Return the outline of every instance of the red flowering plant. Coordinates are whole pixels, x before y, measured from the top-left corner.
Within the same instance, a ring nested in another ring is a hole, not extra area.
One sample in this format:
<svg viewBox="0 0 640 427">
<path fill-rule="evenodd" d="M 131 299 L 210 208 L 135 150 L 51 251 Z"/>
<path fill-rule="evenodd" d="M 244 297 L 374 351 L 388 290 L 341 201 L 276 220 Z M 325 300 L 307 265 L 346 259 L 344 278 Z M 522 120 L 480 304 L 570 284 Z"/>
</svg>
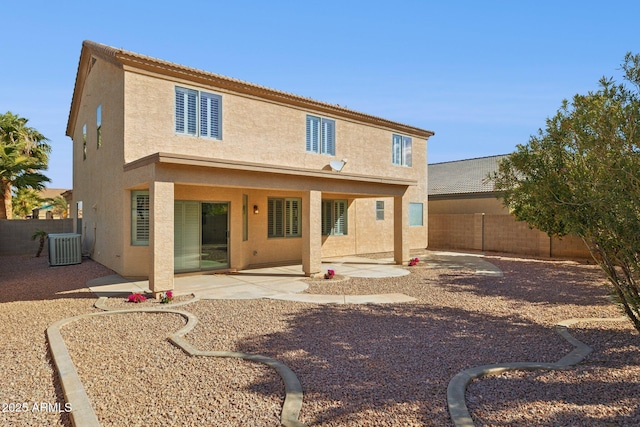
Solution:
<svg viewBox="0 0 640 427">
<path fill-rule="evenodd" d="M 332 279 L 334 277 L 335 273 L 336 272 L 332 269 L 328 269 L 326 274 L 324 276 L 325 279 Z"/>
<path fill-rule="evenodd" d="M 172 301 L 173 297 L 173 295 L 172 291 L 168 291 L 163 293 L 160 295 L 160 303 L 162 304 L 166 304 Z"/>
<path fill-rule="evenodd" d="M 132 294 L 128 296 L 128 302 L 137 303 L 145 302 L 146 301 L 146 297 L 140 293 L 132 293 Z"/>
<path fill-rule="evenodd" d="M 410 260 L 408 265 L 410 266 L 414 266 L 418 264 L 419 260 L 420 259 L 416 257 L 411 259 Z"/>
</svg>

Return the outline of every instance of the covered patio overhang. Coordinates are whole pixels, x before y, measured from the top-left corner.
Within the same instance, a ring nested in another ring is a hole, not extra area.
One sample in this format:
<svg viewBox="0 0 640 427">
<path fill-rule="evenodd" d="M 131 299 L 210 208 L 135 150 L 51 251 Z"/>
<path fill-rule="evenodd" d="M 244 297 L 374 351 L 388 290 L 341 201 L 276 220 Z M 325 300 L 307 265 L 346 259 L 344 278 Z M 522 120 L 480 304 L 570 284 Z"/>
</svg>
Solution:
<svg viewBox="0 0 640 427">
<path fill-rule="evenodd" d="M 155 294 L 173 289 L 174 267 L 174 213 L 175 185 L 183 185 L 299 192 L 302 200 L 302 266 L 304 274 L 311 277 L 321 272 L 321 257 L 322 237 L 320 228 L 322 196 L 333 197 L 337 195 L 352 198 L 381 197 L 394 197 L 394 259 L 397 264 L 407 264 L 409 257 L 409 202 L 406 196 L 408 188 L 417 185 L 417 181 L 392 177 L 355 174 L 330 170 L 319 170 L 190 156 L 165 153 L 156 153 L 124 165 L 125 189 L 149 189 L 149 287 Z"/>
</svg>

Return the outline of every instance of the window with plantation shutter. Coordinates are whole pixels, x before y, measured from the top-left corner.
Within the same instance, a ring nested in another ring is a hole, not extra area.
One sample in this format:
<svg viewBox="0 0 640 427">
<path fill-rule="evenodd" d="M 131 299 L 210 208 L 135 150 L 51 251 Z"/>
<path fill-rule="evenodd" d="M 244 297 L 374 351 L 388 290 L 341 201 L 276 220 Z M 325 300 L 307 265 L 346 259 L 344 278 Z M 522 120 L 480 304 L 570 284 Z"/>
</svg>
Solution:
<svg viewBox="0 0 640 427">
<path fill-rule="evenodd" d="M 297 237 L 301 236 L 301 199 L 297 198 L 288 198 L 284 199 L 278 198 L 270 198 L 268 201 L 268 237 Z"/>
<path fill-rule="evenodd" d="M 333 213 L 332 204 L 332 200 L 322 200 L 321 218 L 322 230 L 322 235 L 330 235 L 332 228 L 332 211 Z"/>
<path fill-rule="evenodd" d="M 346 200 L 322 200 L 322 208 L 321 212 L 322 216 L 321 222 L 322 226 L 322 235 L 347 235 L 347 216 L 348 204 Z"/>
<path fill-rule="evenodd" d="M 283 199 L 268 199 L 268 237 L 284 237 L 284 229 L 283 225 L 284 221 L 283 212 Z"/>
<path fill-rule="evenodd" d="M 320 154 L 335 155 L 335 121 L 330 119 L 307 115 L 306 120 L 306 151 Z"/>
<path fill-rule="evenodd" d="M 312 116 L 307 116 L 306 139 L 306 151 L 311 152 L 318 152 L 319 143 L 320 135 L 320 118 Z"/>
<path fill-rule="evenodd" d="M 286 232 L 285 233 L 287 237 L 301 236 L 300 210 L 301 199 L 285 199 L 285 206 L 286 218 L 285 217 Z"/>
<path fill-rule="evenodd" d="M 221 116 L 220 112 L 221 98 L 219 95 L 210 94 L 210 93 L 201 92 L 200 111 L 201 122 L 200 123 L 200 135 L 212 138 L 220 139 L 221 135 L 220 128 Z"/>
<path fill-rule="evenodd" d="M 392 162 L 393 164 L 411 167 L 412 165 L 412 139 L 409 137 L 393 134 L 392 137 Z"/>
<path fill-rule="evenodd" d="M 131 224 L 132 228 L 131 243 L 133 245 L 149 245 L 149 195 L 148 191 L 132 191 L 132 213 Z"/>
<path fill-rule="evenodd" d="M 175 132 L 181 134 L 221 139 L 222 133 L 221 119 L 222 99 L 220 95 L 185 88 L 175 87 Z"/>
</svg>

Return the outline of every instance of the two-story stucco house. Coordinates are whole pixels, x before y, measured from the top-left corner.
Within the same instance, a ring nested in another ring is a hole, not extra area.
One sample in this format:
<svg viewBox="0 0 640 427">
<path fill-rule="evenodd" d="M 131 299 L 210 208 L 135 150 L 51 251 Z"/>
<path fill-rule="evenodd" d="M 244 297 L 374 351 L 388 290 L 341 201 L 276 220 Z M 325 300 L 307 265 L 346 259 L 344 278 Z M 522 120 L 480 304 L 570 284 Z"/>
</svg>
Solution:
<svg viewBox="0 0 640 427">
<path fill-rule="evenodd" d="M 321 273 L 321 258 L 351 254 L 393 251 L 396 263 L 407 263 L 410 249 L 427 246 L 427 140 L 433 132 L 353 111 L 348 109 L 88 41 L 82 47 L 66 134 L 73 139 L 73 193 L 75 210 L 82 206 L 83 249 L 95 260 L 127 277 L 149 277 L 150 289 L 156 293 L 172 289 L 175 273 L 216 270 L 237 270 L 260 266 L 301 262 L 306 276 Z"/>
</svg>

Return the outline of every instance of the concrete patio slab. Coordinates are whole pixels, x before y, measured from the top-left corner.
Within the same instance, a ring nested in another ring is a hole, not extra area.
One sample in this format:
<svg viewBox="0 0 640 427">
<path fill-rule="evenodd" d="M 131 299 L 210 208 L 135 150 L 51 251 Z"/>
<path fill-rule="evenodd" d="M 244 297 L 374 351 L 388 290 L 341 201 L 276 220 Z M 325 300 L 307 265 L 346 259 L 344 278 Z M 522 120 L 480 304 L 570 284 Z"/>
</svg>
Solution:
<svg viewBox="0 0 640 427">
<path fill-rule="evenodd" d="M 301 264 L 255 269 L 225 274 L 212 272 L 207 274 L 189 275 L 177 275 L 174 280 L 174 296 L 192 294 L 203 299 L 243 299 L 266 298 L 281 299 L 322 304 L 327 303 L 341 304 L 396 303 L 414 300 L 404 294 L 371 295 L 322 295 L 300 294 L 309 287 L 304 281 L 305 277 Z M 321 272 L 333 269 L 341 277 L 372 278 L 399 277 L 410 274 L 411 270 L 395 264 L 392 258 L 373 259 L 356 256 L 324 259 Z M 476 274 L 499 276 L 503 274 L 498 268 L 475 255 L 449 252 L 430 252 L 420 256 L 419 268 L 452 268 L 473 270 Z M 87 286 L 98 296 L 123 297 L 133 292 L 150 293 L 148 280 L 137 281 L 124 279 L 116 274 L 87 282 Z"/>
</svg>

